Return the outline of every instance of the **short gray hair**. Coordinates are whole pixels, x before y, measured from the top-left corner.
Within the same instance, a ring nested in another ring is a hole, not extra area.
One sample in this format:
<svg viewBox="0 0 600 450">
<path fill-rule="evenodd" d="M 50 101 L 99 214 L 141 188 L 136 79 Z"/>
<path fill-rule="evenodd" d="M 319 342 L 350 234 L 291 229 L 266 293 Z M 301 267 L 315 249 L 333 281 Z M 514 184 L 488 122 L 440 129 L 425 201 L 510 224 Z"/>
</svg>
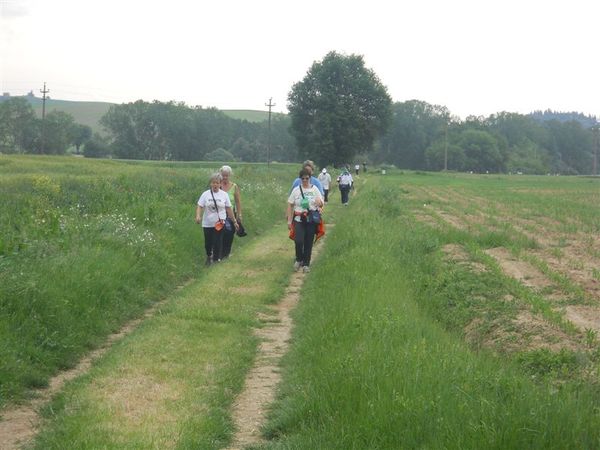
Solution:
<svg viewBox="0 0 600 450">
<path fill-rule="evenodd" d="M 210 176 L 209 183 L 211 183 L 214 181 L 222 182 L 222 177 L 221 173 L 217 172 L 215 173 L 214 173 Z"/>
<path fill-rule="evenodd" d="M 305 160 L 302 166 L 303 167 L 310 166 L 314 172 L 315 169 L 315 165 L 313 161 L 311 160 Z"/>
<path fill-rule="evenodd" d="M 219 171 L 221 174 L 225 174 L 232 175 L 233 173 L 232 169 L 231 167 L 227 165 L 223 165 L 220 169 Z"/>
</svg>

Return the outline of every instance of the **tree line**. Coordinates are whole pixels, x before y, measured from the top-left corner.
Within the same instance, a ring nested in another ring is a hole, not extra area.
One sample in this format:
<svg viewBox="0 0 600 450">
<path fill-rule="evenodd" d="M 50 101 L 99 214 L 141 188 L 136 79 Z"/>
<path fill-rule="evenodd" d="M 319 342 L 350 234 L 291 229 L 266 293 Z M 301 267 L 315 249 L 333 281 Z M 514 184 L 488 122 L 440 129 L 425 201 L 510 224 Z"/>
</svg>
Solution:
<svg viewBox="0 0 600 450">
<path fill-rule="evenodd" d="M 263 162 L 267 160 L 289 162 L 296 160 L 296 145 L 288 131 L 290 118 L 281 114 L 273 114 L 269 133 L 268 121 L 257 123 L 229 117 L 221 111 L 214 108 L 190 107 L 183 103 L 155 101 L 151 103 L 140 100 L 132 103 L 111 106 L 100 122 L 110 134 L 109 147 L 113 156 L 120 158 L 158 160 L 205 160 Z"/>
<path fill-rule="evenodd" d="M 297 159 L 295 141 L 289 133 L 289 117 L 282 114 L 273 114 L 270 128 L 268 122 L 254 123 L 229 117 L 224 113 L 214 108 L 190 107 L 182 103 L 155 101 L 151 103 L 140 100 L 132 103 L 112 105 L 100 121 L 107 135 L 93 134 L 89 126 L 76 123 L 72 115 L 61 111 L 47 113 L 44 120 L 37 117 L 31 104 L 24 97 L 12 97 L 0 103 L 0 153 L 65 154 L 71 147 L 89 157 L 111 157 L 127 159 L 164 160 L 213 160 L 228 161 L 233 160 L 253 162 L 270 160 L 291 162 Z"/>
<path fill-rule="evenodd" d="M 595 118 L 575 113 L 555 113 L 551 111 L 533 113 L 528 115 L 506 112 L 502 112 L 485 117 L 470 116 L 463 120 L 453 117 L 445 107 L 415 100 L 393 104 L 392 110 L 392 123 L 386 133 L 379 141 L 372 158 L 375 162 L 393 164 L 398 167 L 422 170 L 447 170 L 503 173 L 516 172 L 539 174 L 553 173 L 568 174 L 591 174 L 594 156 L 598 151 L 598 124 Z"/>
</svg>

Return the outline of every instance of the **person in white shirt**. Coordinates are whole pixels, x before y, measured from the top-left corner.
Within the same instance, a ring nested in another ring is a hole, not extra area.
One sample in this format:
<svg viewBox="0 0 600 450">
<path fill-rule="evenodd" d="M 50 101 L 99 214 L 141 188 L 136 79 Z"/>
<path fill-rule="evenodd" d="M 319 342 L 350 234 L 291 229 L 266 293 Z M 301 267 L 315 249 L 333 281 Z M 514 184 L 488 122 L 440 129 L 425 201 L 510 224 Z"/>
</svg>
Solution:
<svg viewBox="0 0 600 450">
<path fill-rule="evenodd" d="M 306 273 L 310 271 L 310 264 L 313 244 L 318 223 L 315 221 L 314 212 L 320 213 L 323 205 L 323 198 L 318 188 L 311 184 L 311 175 L 309 170 L 303 168 L 300 172 L 301 185 L 294 188 L 288 198 L 288 204 L 286 214 L 288 226 L 289 230 L 294 232 L 295 251 L 295 257 L 294 270 L 299 271 L 301 268 Z"/>
<path fill-rule="evenodd" d="M 331 179 L 331 175 L 328 173 L 326 168 L 323 168 L 321 172 L 318 177 L 318 179 L 322 185 L 324 197 L 324 203 L 328 203 L 328 195 L 330 187 Z"/>
<path fill-rule="evenodd" d="M 215 173 L 209 179 L 210 188 L 202 193 L 197 203 L 195 222 L 198 224 L 202 224 L 204 235 L 206 255 L 206 265 L 208 266 L 221 260 L 223 234 L 225 223 L 225 219 L 228 218 L 232 221 L 236 230 L 238 229 L 238 223 L 233 213 L 231 201 L 228 194 L 220 189 L 222 180 L 221 173 Z"/>
<path fill-rule="evenodd" d="M 337 179 L 341 196 L 341 201 L 343 205 L 347 206 L 349 199 L 349 193 L 352 187 L 353 183 L 353 179 L 349 171 L 346 168 L 342 173 Z"/>
</svg>

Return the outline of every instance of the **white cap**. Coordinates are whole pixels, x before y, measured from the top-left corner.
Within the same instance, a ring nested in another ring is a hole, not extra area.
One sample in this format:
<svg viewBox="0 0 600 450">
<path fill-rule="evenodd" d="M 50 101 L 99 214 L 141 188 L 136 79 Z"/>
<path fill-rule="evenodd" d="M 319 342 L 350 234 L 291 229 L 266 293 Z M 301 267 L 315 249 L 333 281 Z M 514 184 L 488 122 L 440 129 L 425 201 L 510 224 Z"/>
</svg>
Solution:
<svg viewBox="0 0 600 450">
<path fill-rule="evenodd" d="M 322 170 L 322 173 L 326 173 L 327 171 L 326 167 L 325 169 L 324 167 Z"/>
</svg>

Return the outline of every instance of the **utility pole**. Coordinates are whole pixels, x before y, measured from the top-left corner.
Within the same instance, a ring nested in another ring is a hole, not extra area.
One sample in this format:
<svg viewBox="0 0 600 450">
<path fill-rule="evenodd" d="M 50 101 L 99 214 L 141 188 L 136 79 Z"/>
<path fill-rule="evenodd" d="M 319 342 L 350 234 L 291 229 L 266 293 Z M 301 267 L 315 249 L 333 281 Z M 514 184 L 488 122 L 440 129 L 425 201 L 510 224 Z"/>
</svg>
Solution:
<svg viewBox="0 0 600 450">
<path fill-rule="evenodd" d="M 267 162 L 268 168 L 270 165 L 271 143 L 271 113 L 272 107 L 277 105 L 272 103 L 272 98 L 269 98 L 269 103 L 264 105 L 269 107 L 268 118 L 268 136 L 267 157 Z"/>
<path fill-rule="evenodd" d="M 50 91 L 46 89 L 46 82 L 44 82 L 44 89 L 39 91 L 43 94 L 42 101 L 42 117 L 41 138 L 41 153 L 44 154 L 45 152 L 45 108 L 46 98 L 47 100 L 46 94 L 50 92 Z"/>
<path fill-rule="evenodd" d="M 600 144 L 599 134 L 600 130 L 600 125 L 597 125 L 592 128 L 594 134 L 593 135 L 594 139 L 593 140 L 594 144 L 593 165 L 593 175 L 598 175 L 597 168 L 598 170 L 598 148 Z"/>
<path fill-rule="evenodd" d="M 444 172 L 447 172 L 448 168 L 447 166 L 448 154 L 448 124 L 446 121 L 445 132 L 445 139 L 444 158 Z"/>
</svg>

